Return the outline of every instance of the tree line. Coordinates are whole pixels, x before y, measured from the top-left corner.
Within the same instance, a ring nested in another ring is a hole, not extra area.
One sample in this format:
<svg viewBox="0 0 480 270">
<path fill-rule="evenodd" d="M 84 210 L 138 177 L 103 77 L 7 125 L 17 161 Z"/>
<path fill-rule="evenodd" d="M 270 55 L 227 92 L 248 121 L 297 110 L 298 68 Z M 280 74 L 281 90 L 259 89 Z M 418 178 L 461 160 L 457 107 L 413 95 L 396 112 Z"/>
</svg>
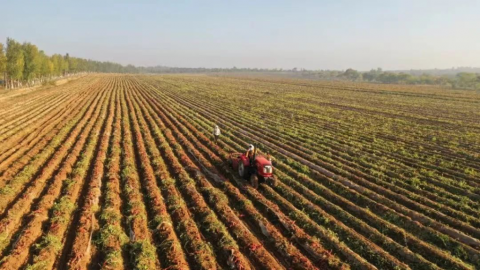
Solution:
<svg viewBox="0 0 480 270">
<path fill-rule="evenodd" d="M 22 44 L 8 37 L 5 47 L 0 42 L 0 74 L 4 74 L 3 84 L 8 88 L 13 88 L 33 85 L 50 81 L 60 77 L 81 73 L 90 72 L 113 73 L 153 73 L 157 74 L 166 73 L 256 73 L 273 74 L 288 77 L 294 77 L 324 80 L 338 80 L 359 81 L 389 84 L 408 84 L 437 85 L 454 88 L 471 89 L 480 89 L 480 73 L 468 72 L 460 72 L 456 74 L 446 74 L 440 75 L 416 71 L 412 73 L 384 71 L 380 68 L 371 70 L 367 72 L 362 72 L 352 69 L 348 69 L 344 71 L 330 70 L 309 70 L 293 68 L 289 70 L 279 69 L 237 68 L 191 68 L 156 66 L 152 67 L 136 67 L 132 65 L 124 66 L 118 63 L 97 61 L 75 57 L 71 57 L 68 53 L 64 55 L 58 54 L 48 56 L 35 45 L 28 42 Z M 477 69 L 465 69 L 475 71 Z"/>
<path fill-rule="evenodd" d="M 436 85 L 458 89 L 473 89 L 480 90 L 480 73 L 468 72 L 461 72 L 446 74 L 441 74 L 440 70 L 436 70 L 438 75 L 430 73 L 419 73 L 419 71 L 413 71 L 412 73 L 402 72 L 383 71 L 381 68 L 371 70 L 367 72 L 361 72 L 350 68 L 344 71 L 336 70 L 311 70 L 292 68 L 294 69 L 270 69 L 248 68 L 188 68 L 174 67 L 156 66 L 154 67 L 137 67 L 138 73 L 220 73 L 218 74 L 233 73 L 253 74 L 255 73 L 287 77 L 302 78 L 322 80 L 340 80 L 389 84 L 427 85 Z M 463 68 L 459 70 L 470 70 L 475 71 L 478 69 L 470 68 Z"/>
<path fill-rule="evenodd" d="M 339 76 L 348 80 L 355 81 L 361 81 L 374 82 L 388 84 L 431 85 L 439 85 L 453 88 L 472 89 L 480 90 L 480 73 L 460 72 L 454 75 L 434 75 L 425 73 L 416 75 L 403 72 L 393 72 L 383 71 L 380 69 L 373 69 L 368 72 L 359 72 L 352 69 L 348 69 L 343 73 L 339 75 Z"/>
<path fill-rule="evenodd" d="M 115 73 L 137 73 L 138 71 L 133 65 L 123 66 L 121 64 L 110 62 L 103 62 L 80 58 L 75 57 L 71 57 L 68 53 L 64 55 L 59 54 L 55 54 L 51 56 L 46 55 L 44 51 L 38 49 L 36 45 L 26 42 L 22 44 L 8 37 L 5 46 L 0 42 L 0 74 L 3 74 L 3 83 L 6 88 L 15 88 L 25 86 L 29 86 L 50 81 L 57 78 L 67 76 L 74 74 L 90 72 Z"/>
</svg>

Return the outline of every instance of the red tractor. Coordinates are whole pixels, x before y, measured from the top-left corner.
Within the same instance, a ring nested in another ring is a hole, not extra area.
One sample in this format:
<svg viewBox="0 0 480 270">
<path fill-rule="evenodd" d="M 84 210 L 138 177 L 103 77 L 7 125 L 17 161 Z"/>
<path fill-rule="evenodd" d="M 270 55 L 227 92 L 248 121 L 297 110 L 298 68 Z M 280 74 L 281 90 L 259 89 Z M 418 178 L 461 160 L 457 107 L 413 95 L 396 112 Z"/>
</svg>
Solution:
<svg viewBox="0 0 480 270">
<path fill-rule="evenodd" d="M 272 162 L 262 155 L 256 153 L 256 147 L 252 159 L 248 158 L 245 153 L 234 153 L 230 154 L 230 159 L 233 169 L 237 171 L 239 176 L 249 181 L 253 188 L 257 189 L 260 182 L 261 183 L 266 183 L 272 186 L 276 186 L 276 179 L 273 173 L 273 169 Z"/>
</svg>

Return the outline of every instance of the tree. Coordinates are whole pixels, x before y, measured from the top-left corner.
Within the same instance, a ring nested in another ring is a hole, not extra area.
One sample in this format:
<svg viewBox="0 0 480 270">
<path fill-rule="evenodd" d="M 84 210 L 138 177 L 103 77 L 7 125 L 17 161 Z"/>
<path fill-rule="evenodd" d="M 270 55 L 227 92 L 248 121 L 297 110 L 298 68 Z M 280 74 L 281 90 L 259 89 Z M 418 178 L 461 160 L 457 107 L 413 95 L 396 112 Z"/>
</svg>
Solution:
<svg viewBox="0 0 480 270">
<path fill-rule="evenodd" d="M 72 73 L 77 73 L 78 71 L 78 59 L 74 57 L 69 57 L 68 62 L 69 72 Z"/>
<path fill-rule="evenodd" d="M 77 71 L 79 72 L 83 72 L 88 71 L 88 62 L 87 60 L 78 58 L 77 61 Z"/>
<path fill-rule="evenodd" d="M 42 78 L 43 79 L 50 77 L 53 73 L 53 64 L 50 58 L 42 51 L 39 52 L 40 60 L 41 64 L 40 65 L 40 75 Z"/>
<path fill-rule="evenodd" d="M 396 74 L 391 72 L 384 72 L 380 74 L 377 79 L 381 82 L 384 83 L 396 83 L 398 82 L 398 78 Z"/>
<path fill-rule="evenodd" d="M 4 86 L 6 83 L 6 69 L 7 59 L 5 55 L 4 48 L 3 44 L 1 42 L 0 44 L 0 74 L 3 74 L 4 82 Z"/>
<path fill-rule="evenodd" d="M 132 65 L 131 66 L 130 64 L 125 67 L 125 72 L 128 73 L 138 73 L 138 71 L 136 67 Z"/>
<path fill-rule="evenodd" d="M 63 57 L 59 54 L 54 54 L 51 58 L 54 68 L 53 69 L 53 74 L 56 76 L 60 76 L 63 74 L 64 66 L 64 61 Z"/>
<path fill-rule="evenodd" d="M 24 55 L 24 62 L 23 79 L 27 81 L 29 83 L 33 80 L 39 76 L 40 69 L 41 63 L 39 53 L 37 46 L 34 45 L 30 43 L 24 43 L 22 47 Z"/>
<path fill-rule="evenodd" d="M 363 74 L 363 79 L 367 81 L 375 81 L 377 76 L 376 75 L 375 69 L 374 71 L 373 69 L 368 72 L 363 73 L 362 76 Z"/>
<path fill-rule="evenodd" d="M 477 83 L 479 83 L 480 81 L 477 81 L 478 77 L 477 78 L 477 74 L 473 73 L 461 72 L 456 75 L 456 86 L 462 88 L 475 88 Z"/>
<path fill-rule="evenodd" d="M 69 71 L 70 57 L 68 53 L 64 56 L 64 59 L 62 69 L 62 74 L 65 76 L 68 72 L 69 74 Z"/>
<path fill-rule="evenodd" d="M 378 76 L 382 73 L 382 70 L 380 68 L 376 70 L 374 69 L 373 69 L 368 72 L 363 73 L 362 76 L 364 80 L 372 82 L 373 81 L 377 81 Z"/>
<path fill-rule="evenodd" d="M 64 56 L 59 54 L 55 54 L 49 57 L 35 45 L 28 42 L 21 44 L 10 38 L 7 39 L 6 49 L 0 42 L 0 74 L 4 72 L 5 84 L 8 87 L 20 86 L 22 82 L 35 83 L 37 78 L 42 81 L 53 76 L 62 76 L 68 73 L 89 72 L 129 73 L 138 73 L 142 70 L 132 65 L 124 66 L 117 63 L 109 62 L 102 62 L 72 57 L 68 53 Z M 195 69 L 169 68 L 161 67 L 171 72 L 200 72 L 208 71 L 208 69 L 202 68 Z M 143 71 L 156 71 L 151 68 L 144 68 Z"/>
<path fill-rule="evenodd" d="M 419 78 L 420 83 L 423 84 L 434 84 L 435 80 L 435 79 L 432 75 L 424 73 L 425 74 L 422 74 Z"/>
<path fill-rule="evenodd" d="M 408 84 L 413 81 L 413 75 L 406 73 L 400 72 L 402 73 L 397 74 L 397 79 L 398 83 L 404 84 Z"/>
<path fill-rule="evenodd" d="M 349 80 L 354 81 L 360 80 L 362 76 L 359 72 L 353 69 L 349 68 L 341 75 Z"/>
<path fill-rule="evenodd" d="M 6 53 L 7 61 L 7 72 L 9 79 L 10 83 L 10 87 L 14 88 L 14 82 L 16 82 L 18 86 L 21 79 L 22 79 L 25 61 L 24 63 L 24 56 L 21 44 L 12 39 L 8 38 L 7 41 L 7 49 Z"/>
<path fill-rule="evenodd" d="M 63 76 L 67 75 L 67 74 L 69 71 L 69 60 L 70 58 L 68 53 L 63 57 L 63 61 L 60 62 L 61 70 L 61 75 Z"/>
<path fill-rule="evenodd" d="M 453 82 L 451 78 L 448 77 L 450 76 L 445 75 L 435 78 L 435 84 L 441 85 L 444 86 L 450 86 L 450 88 L 453 84 Z"/>
</svg>

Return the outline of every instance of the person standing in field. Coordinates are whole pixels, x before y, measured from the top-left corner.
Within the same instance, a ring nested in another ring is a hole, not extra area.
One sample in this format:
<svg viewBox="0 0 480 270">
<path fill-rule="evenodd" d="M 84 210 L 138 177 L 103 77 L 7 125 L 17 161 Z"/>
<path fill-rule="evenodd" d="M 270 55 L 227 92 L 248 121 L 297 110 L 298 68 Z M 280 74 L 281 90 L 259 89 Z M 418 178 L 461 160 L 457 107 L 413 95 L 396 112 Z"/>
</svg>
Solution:
<svg viewBox="0 0 480 270">
<path fill-rule="evenodd" d="M 246 151 L 245 156 L 249 159 L 250 163 L 251 165 L 255 154 L 255 148 L 253 144 L 250 144 Z"/>
<path fill-rule="evenodd" d="M 214 130 L 213 128 L 214 141 L 216 145 L 217 143 L 217 142 L 219 138 L 219 137 L 221 134 L 220 127 L 219 129 L 218 125 L 215 125 Z"/>
<path fill-rule="evenodd" d="M 255 157 L 256 151 L 257 150 L 253 144 L 250 144 L 248 147 L 246 152 L 245 155 L 248 159 L 250 164 L 249 169 L 251 174 L 255 173 L 254 161 Z"/>
<path fill-rule="evenodd" d="M 253 144 L 250 144 L 247 149 L 246 153 L 245 154 L 246 157 L 251 158 L 253 157 L 255 148 Z"/>
</svg>

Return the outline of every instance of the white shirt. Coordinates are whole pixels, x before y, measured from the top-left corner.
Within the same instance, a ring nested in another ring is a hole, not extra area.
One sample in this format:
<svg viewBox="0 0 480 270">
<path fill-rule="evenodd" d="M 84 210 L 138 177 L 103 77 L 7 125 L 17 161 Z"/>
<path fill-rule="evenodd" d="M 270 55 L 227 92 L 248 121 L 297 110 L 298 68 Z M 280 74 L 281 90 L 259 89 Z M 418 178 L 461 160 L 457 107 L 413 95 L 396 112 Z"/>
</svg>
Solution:
<svg viewBox="0 0 480 270">
<path fill-rule="evenodd" d="M 219 136 L 221 133 L 219 127 L 215 127 L 214 130 L 214 134 L 215 136 Z"/>
</svg>

